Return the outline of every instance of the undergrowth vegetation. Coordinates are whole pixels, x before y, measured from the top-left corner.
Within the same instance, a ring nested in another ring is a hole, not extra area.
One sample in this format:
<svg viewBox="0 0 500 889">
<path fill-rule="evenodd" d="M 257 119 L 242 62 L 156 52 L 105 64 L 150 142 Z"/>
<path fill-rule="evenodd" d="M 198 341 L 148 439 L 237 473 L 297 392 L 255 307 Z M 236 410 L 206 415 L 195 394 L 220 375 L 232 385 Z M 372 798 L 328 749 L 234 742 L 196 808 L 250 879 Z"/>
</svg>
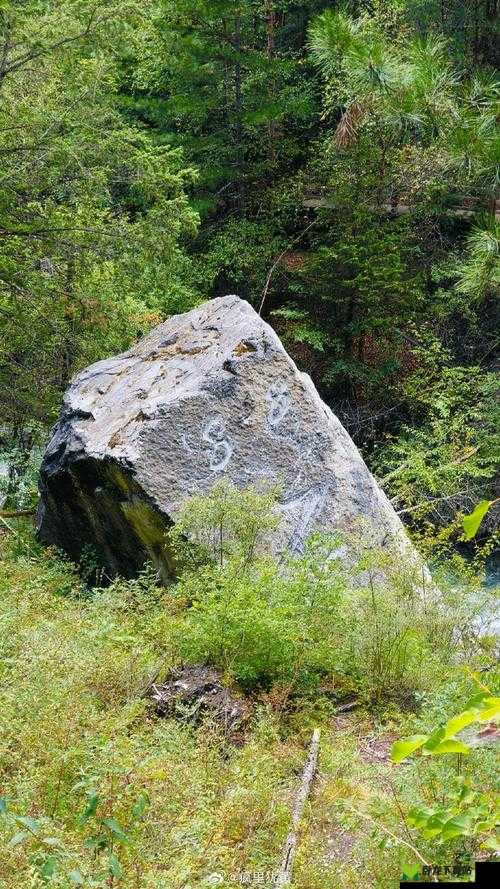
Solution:
<svg viewBox="0 0 500 889">
<path fill-rule="evenodd" d="M 400 766 L 389 761 L 390 745 L 403 735 L 428 734 L 461 711 L 485 681 L 493 689 L 495 680 L 492 638 L 479 631 L 477 588 L 463 584 L 459 628 L 449 605 L 456 585 L 438 593 L 385 554 L 370 551 L 360 536 L 357 554 L 349 565 L 339 559 L 343 543 L 338 537 L 312 536 L 302 557 L 277 561 L 262 555 L 261 541 L 276 522 L 273 493 L 243 492 L 222 485 L 187 504 L 173 540 L 178 552 L 179 581 L 165 589 L 151 567 L 135 580 L 115 579 L 107 588 L 89 589 L 72 566 L 50 551 L 41 551 L 28 528 L 3 536 L 0 587 L 1 690 L 0 885 L 13 889 L 23 886 L 113 886 L 176 889 L 214 885 L 214 875 L 222 875 L 224 886 L 239 886 L 245 874 L 275 874 L 289 823 L 290 803 L 313 725 L 322 726 L 320 768 L 312 804 L 307 808 L 293 884 L 297 889 L 389 887 L 424 862 L 450 864 L 459 855 L 467 862 L 492 850 L 496 814 L 494 756 L 485 739 L 473 740 L 469 752 L 423 760 L 418 751 Z M 216 724 L 158 718 L 151 707 L 150 687 L 181 662 L 211 664 L 247 694 L 251 715 L 238 746 Z M 487 821 L 489 846 L 483 848 Z"/>
</svg>

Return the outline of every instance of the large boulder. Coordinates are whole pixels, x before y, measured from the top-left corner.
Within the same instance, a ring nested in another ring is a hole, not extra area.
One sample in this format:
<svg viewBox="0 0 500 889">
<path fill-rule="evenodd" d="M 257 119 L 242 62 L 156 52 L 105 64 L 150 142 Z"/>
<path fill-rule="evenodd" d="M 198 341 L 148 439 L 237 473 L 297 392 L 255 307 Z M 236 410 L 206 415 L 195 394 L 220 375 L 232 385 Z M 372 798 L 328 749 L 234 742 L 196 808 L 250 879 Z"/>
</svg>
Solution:
<svg viewBox="0 0 500 889">
<path fill-rule="evenodd" d="M 234 295 L 211 300 L 158 326 L 125 353 L 92 365 L 75 378 L 65 395 L 62 412 L 44 456 L 41 472 L 38 530 L 41 541 L 61 548 L 77 561 L 87 550 L 97 556 L 109 575 L 135 576 L 146 560 L 152 560 L 166 577 L 173 571 L 165 534 L 186 498 L 206 491 L 223 476 L 240 488 L 266 481 L 281 484 L 281 526 L 268 540 L 270 550 L 299 553 L 311 531 L 349 528 L 362 516 L 372 527 L 376 544 L 393 544 L 412 555 L 403 527 L 388 500 L 368 470 L 355 445 L 332 411 L 322 402 L 309 376 L 299 371 L 274 332 L 246 302 Z"/>
</svg>

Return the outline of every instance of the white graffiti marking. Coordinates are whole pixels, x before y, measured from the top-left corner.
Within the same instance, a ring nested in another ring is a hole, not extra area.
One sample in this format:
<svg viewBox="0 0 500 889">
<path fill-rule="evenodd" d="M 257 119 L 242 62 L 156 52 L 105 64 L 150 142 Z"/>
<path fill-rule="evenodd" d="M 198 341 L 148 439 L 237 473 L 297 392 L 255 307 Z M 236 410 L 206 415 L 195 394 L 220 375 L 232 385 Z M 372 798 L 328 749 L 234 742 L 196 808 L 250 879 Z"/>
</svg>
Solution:
<svg viewBox="0 0 500 889">
<path fill-rule="evenodd" d="M 278 381 L 270 386 L 266 395 L 266 399 L 270 405 L 267 420 L 271 428 L 276 428 L 282 421 L 290 409 L 291 403 L 291 397 L 287 385 L 282 381 Z"/>
<path fill-rule="evenodd" d="M 328 486 L 319 484 L 316 484 L 305 490 L 296 494 L 290 493 L 285 497 L 284 502 L 285 507 L 293 507 L 297 505 L 301 506 L 300 512 L 295 526 L 288 543 L 288 548 L 291 553 L 301 553 L 311 525 L 314 519 L 318 517 L 322 511 L 328 494 Z"/>
<path fill-rule="evenodd" d="M 209 465 L 211 471 L 216 472 L 220 472 L 224 470 L 228 463 L 233 452 L 233 447 L 227 438 L 224 420 L 222 416 L 216 416 L 207 423 L 203 430 L 202 437 L 203 441 L 212 446 Z"/>
</svg>

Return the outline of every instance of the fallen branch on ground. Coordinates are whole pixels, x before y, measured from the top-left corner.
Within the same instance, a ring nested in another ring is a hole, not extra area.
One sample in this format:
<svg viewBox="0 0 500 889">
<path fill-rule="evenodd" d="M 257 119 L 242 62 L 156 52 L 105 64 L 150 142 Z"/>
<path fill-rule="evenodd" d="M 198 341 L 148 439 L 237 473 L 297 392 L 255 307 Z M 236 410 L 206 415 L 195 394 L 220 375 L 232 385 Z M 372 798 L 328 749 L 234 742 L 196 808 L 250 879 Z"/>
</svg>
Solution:
<svg viewBox="0 0 500 889">
<path fill-rule="evenodd" d="M 307 759 L 304 768 L 300 785 L 295 798 L 292 813 L 292 826 L 287 836 L 283 849 L 281 866 L 276 881 L 276 886 L 286 886 L 291 880 L 293 864 L 298 840 L 298 827 L 316 770 L 318 757 L 320 733 L 319 729 L 314 729 Z"/>
</svg>

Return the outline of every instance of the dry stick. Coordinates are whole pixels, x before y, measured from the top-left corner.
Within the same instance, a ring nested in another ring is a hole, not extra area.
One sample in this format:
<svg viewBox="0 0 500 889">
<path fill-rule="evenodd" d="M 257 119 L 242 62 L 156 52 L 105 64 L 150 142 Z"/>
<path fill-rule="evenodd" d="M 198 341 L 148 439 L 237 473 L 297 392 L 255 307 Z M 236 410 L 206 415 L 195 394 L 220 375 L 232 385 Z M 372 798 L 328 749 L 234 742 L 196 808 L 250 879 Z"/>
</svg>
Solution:
<svg viewBox="0 0 500 889">
<path fill-rule="evenodd" d="M 16 518 L 18 517 L 36 515 L 36 509 L 22 509 L 24 510 L 10 511 L 11 510 L 5 511 L 0 511 L 0 518 Z"/>
<path fill-rule="evenodd" d="M 367 814 L 362 812 L 353 806 L 349 804 L 347 808 L 363 819 L 368 821 L 373 824 L 379 829 L 385 833 L 398 843 L 410 848 L 411 850 L 424 866 L 429 867 L 430 865 L 413 844 L 403 839 L 394 833 L 381 823 Z M 437 878 L 432 874 L 432 879 L 434 882 L 438 882 Z"/>
<path fill-rule="evenodd" d="M 299 824 L 306 800 L 309 794 L 312 782 L 316 771 L 319 747 L 320 730 L 316 728 L 313 733 L 308 756 L 304 768 L 300 785 L 296 795 L 292 811 L 292 827 L 286 838 L 283 849 L 282 860 L 276 883 L 277 886 L 286 886 L 291 880 L 293 864 L 297 845 Z"/>
<path fill-rule="evenodd" d="M 293 246 L 303 237 L 306 232 L 318 222 L 317 217 L 309 224 L 306 227 L 295 239 L 290 242 L 287 246 L 278 256 L 270 268 L 262 294 L 261 302 L 259 307 L 258 314 L 261 315 L 262 311 L 267 295 L 273 273 L 285 255 L 290 249 Z"/>
<path fill-rule="evenodd" d="M 393 783 L 389 777 L 388 784 L 396 806 L 407 836 L 409 842 L 412 843 L 413 839 L 403 810 L 400 803 Z"/>
</svg>

